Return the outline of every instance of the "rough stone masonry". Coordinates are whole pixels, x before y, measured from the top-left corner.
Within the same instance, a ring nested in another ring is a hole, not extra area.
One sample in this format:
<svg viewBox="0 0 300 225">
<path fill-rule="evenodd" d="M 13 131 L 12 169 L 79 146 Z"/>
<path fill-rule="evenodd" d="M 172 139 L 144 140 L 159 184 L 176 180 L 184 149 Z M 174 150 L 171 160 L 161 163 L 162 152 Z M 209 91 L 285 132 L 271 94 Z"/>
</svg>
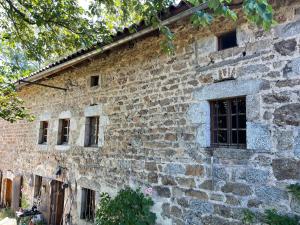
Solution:
<svg viewBox="0 0 300 225">
<path fill-rule="evenodd" d="M 161 37 L 151 36 L 103 54 L 93 59 L 40 81 L 45 84 L 69 88 L 66 92 L 28 84 L 18 91 L 36 118 L 34 122 L 23 121 L 11 124 L 0 120 L 0 169 L 2 173 L 2 179 L 23 176 L 23 195 L 33 204 L 34 198 L 33 176 L 37 175 L 49 179 L 69 182 L 65 195 L 66 214 L 70 211 L 73 224 L 89 224 L 79 218 L 81 203 L 81 187 L 96 190 L 96 203 L 101 192 L 108 192 L 113 195 L 124 186 L 147 188 L 152 187 L 155 205 L 152 210 L 158 215 L 157 224 L 237 225 L 242 224 L 243 210 L 247 208 L 256 213 L 258 222 L 265 209 L 274 208 L 286 214 L 300 214 L 300 202 L 287 192 L 286 185 L 300 181 L 300 2 L 295 0 L 274 1 L 277 25 L 269 31 L 261 30 L 241 19 L 235 23 L 221 19 L 209 28 L 195 28 L 187 21 L 180 21 L 171 26 L 176 35 L 176 54 L 171 57 L 161 53 L 159 44 Z M 211 148 L 210 129 L 210 100 L 246 96 L 247 140 L 246 149 L 226 148 Z M 99 147 L 85 147 L 86 117 L 99 115 Z M 217 35 L 237 29 L 237 47 L 217 51 Z M 70 139 L 68 145 L 56 145 L 60 118 L 70 118 Z M 38 144 L 40 121 L 49 121 L 47 146 Z M 100 86 L 90 88 L 90 76 L 100 76 Z M 55 174 L 59 165 L 63 168 L 63 175 L 58 178 Z"/>
</svg>

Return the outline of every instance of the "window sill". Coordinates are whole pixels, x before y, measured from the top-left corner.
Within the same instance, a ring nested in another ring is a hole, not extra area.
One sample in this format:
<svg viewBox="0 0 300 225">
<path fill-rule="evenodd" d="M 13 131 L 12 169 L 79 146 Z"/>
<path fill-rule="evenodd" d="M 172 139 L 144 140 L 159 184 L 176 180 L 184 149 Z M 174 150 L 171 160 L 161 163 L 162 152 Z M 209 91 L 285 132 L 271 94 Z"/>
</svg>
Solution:
<svg viewBox="0 0 300 225">
<path fill-rule="evenodd" d="M 99 151 L 100 147 L 90 146 L 85 146 L 84 149 L 86 151 Z"/>
<path fill-rule="evenodd" d="M 47 145 L 49 144 L 38 144 L 37 147 L 38 150 L 41 151 L 47 151 L 49 146 Z"/>
<path fill-rule="evenodd" d="M 70 147 L 72 146 L 68 145 L 56 145 L 55 148 L 55 150 L 61 151 L 65 151 L 70 150 Z"/>
</svg>

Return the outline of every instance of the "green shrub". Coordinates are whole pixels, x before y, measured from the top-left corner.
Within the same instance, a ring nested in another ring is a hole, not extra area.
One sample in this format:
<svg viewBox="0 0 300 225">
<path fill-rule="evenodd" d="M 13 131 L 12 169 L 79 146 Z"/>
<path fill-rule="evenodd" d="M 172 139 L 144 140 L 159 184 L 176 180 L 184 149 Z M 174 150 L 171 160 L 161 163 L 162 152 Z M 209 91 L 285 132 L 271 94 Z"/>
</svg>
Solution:
<svg viewBox="0 0 300 225">
<path fill-rule="evenodd" d="M 111 198 L 107 193 L 102 193 L 99 205 L 99 207 L 96 212 L 95 223 L 97 225 L 151 225 L 155 224 L 156 216 L 150 210 L 154 203 L 150 197 L 146 197 L 140 190 L 141 189 L 133 190 L 130 188 L 127 188 L 120 190 L 115 198 Z"/>
<path fill-rule="evenodd" d="M 29 209 L 30 205 L 28 202 L 28 201 L 24 195 L 22 195 L 21 202 L 21 208 L 24 209 Z"/>
<path fill-rule="evenodd" d="M 288 191 L 294 196 L 295 196 L 296 199 L 300 200 L 300 184 L 298 183 L 296 184 L 292 184 L 287 187 Z"/>
<path fill-rule="evenodd" d="M 15 212 L 10 208 L 2 208 L 4 209 L 0 209 L 0 219 L 3 219 L 7 217 L 10 218 L 15 218 Z"/>
<path fill-rule="evenodd" d="M 278 214 L 276 210 L 266 210 L 266 224 L 271 225 L 299 225 L 299 218 L 295 217 L 291 217 L 284 215 L 282 215 Z"/>
<path fill-rule="evenodd" d="M 243 221 L 242 219 L 243 224 L 250 224 L 254 223 L 255 215 L 253 212 L 247 209 L 243 211 Z"/>
</svg>

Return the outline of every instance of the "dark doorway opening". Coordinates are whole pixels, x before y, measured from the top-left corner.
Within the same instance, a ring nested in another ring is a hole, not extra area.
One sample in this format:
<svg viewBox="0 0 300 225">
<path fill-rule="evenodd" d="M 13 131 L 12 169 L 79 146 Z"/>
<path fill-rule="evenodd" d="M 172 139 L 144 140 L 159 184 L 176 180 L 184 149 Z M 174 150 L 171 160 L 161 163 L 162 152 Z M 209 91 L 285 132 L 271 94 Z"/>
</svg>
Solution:
<svg viewBox="0 0 300 225">
<path fill-rule="evenodd" d="M 53 180 L 51 183 L 51 190 L 50 201 L 51 199 L 50 208 L 50 219 L 49 224 L 52 225 L 63 225 L 64 204 L 64 194 L 63 183 L 58 181 Z"/>
</svg>

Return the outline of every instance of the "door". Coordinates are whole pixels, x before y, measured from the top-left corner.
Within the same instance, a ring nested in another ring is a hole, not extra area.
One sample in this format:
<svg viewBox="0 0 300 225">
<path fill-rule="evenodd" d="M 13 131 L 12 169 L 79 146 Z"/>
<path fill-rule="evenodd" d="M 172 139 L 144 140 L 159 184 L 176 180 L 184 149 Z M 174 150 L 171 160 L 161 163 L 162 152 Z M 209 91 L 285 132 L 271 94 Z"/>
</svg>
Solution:
<svg viewBox="0 0 300 225">
<path fill-rule="evenodd" d="M 64 190 L 62 187 L 63 183 L 58 181 L 53 180 L 51 183 L 51 194 L 50 213 L 50 220 L 49 224 L 52 225 L 63 225 L 64 204 Z"/>
<path fill-rule="evenodd" d="M 4 188 L 4 200 L 3 202 L 5 207 L 11 207 L 12 205 L 12 181 L 9 179 L 5 179 L 4 182 L 5 187 Z"/>
<path fill-rule="evenodd" d="M 11 204 L 13 210 L 18 211 L 20 209 L 21 205 L 21 196 L 22 180 L 22 176 L 17 176 L 13 179 L 12 186 L 12 206 Z"/>
</svg>

